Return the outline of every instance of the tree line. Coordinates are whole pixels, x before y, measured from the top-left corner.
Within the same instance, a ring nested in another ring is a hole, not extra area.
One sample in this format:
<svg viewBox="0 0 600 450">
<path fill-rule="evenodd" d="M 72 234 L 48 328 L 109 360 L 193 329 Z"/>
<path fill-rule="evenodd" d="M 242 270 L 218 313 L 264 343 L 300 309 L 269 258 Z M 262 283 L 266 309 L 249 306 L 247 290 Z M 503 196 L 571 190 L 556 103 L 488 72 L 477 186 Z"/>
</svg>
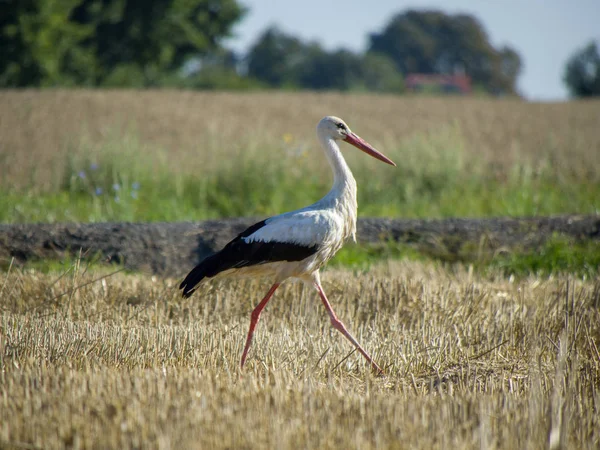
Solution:
<svg viewBox="0 0 600 450">
<path fill-rule="evenodd" d="M 327 51 L 317 42 L 306 42 L 275 27 L 270 27 L 261 34 L 245 55 L 238 55 L 223 44 L 235 25 L 242 20 L 247 10 L 235 0 L 66 0 L 50 2 L 46 0 L 5 0 L 0 3 L 0 87 L 42 87 L 71 86 L 107 87 L 178 87 L 202 89 L 245 89 L 260 88 L 365 91 L 401 93 L 405 90 L 405 77 L 410 73 L 451 75 L 462 74 L 468 76 L 476 89 L 486 93 L 512 95 L 517 94 L 516 82 L 522 67 L 521 57 L 516 50 L 507 46 L 497 48 L 492 45 L 482 24 L 473 16 L 466 14 L 451 15 L 431 10 L 408 10 L 394 15 L 382 30 L 370 34 L 367 51 L 358 53 L 343 49 Z M 565 79 L 575 96 L 597 92 L 600 75 L 597 46 L 591 45 L 568 62 Z"/>
</svg>

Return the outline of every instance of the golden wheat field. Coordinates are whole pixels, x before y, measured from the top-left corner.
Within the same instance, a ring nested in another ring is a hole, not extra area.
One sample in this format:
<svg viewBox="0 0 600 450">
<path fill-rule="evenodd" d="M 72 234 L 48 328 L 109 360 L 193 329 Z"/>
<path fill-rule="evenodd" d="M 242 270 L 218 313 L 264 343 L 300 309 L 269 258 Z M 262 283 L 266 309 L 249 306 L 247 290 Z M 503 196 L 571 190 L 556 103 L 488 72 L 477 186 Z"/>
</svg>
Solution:
<svg viewBox="0 0 600 450">
<path fill-rule="evenodd" d="M 67 153 L 89 152 L 104 143 L 133 137 L 140 140 L 140 153 L 135 156 L 169 168 L 175 173 L 202 173 L 243 152 L 256 154 L 281 148 L 284 140 L 298 148 L 316 147 L 314 127 L 324 115 L 338 115 L 360 134 L 394 158 L 396 147 L 431 137 L 455 141 L 464 151 L 466 158 L 478 157 L 501 173 L 512 168 L 517 161 L 552 164 L 584 176 L 600 165 L 600 101 L 577 101 L 565 103 L 529 103 L 514 99 L 390 96 L 367 94 L 303 93 L 269 92 L 239 93 L 174 91 L 98 90 L 0 90 L 0 142 L 1 186 L 51 188 L 62 177 Z M 303 166 L 318 170 L 323 167 L 319 158 L 302 162 Z M 270 154 L 263 157 L 278 158 L 279 154 Z"/>
<path fill-rule="evenodd" d="M 315 293 L 295 283 L 282 286 L 264 312 L 244 372 L 238 366 L 250 312 L 269 285 L 245 280 L 208 284 L 188 301 L 178 298 L 175 281 L 139 275 L 92 273 L 76 265 L 62 275 L 15 271 L 2 275 L 0 325 L 0 448 L 156 448 L 160 449 L 329 448 L 431 448 L 596 449 L 600 444 L 600 283 L 563 277 L 514 279 L 490 276 L 483 278 L 461 267 L 447 268 L 428 264 L 389 261 L 366 273 L 332 269 L 324 274 L 324 285 L 339 315 L 385 370 L 386 377 L 376 377 L 360 355 L 333 329 Z"/>
</svg>

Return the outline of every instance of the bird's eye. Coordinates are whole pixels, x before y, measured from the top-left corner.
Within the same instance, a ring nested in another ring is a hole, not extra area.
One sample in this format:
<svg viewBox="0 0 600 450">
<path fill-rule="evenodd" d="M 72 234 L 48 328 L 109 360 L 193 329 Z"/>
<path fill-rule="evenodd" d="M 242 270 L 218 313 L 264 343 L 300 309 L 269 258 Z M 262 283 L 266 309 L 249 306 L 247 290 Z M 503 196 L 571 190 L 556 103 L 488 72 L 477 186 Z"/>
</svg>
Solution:
<svg viewBox="0 0 600 450">
<path fill-rule="evenodd" d="M 346 127 L 345 124 L 341 123 L 337 123 L 336 125 L 338 129 L 346 131 Z"/>
</svg>

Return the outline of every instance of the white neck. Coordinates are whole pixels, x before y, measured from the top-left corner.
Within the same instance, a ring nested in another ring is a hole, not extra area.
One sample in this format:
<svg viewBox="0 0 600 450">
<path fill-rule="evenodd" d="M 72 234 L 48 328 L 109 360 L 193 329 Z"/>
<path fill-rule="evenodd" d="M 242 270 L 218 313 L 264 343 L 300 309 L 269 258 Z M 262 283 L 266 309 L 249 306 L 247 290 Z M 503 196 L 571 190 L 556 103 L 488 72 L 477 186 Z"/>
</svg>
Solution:
<svg viewBox="0 0 600 450">
<path fill-rule="evenodd" d="M 332 170 L 334 178 L 334 182 L 330 193 L 336 192 L 339 196 L 344 190 L 351 190 L 356 196 L 356 182 L 335 140 L 330 137 L 319 134 L 319 140 Z"/>
<path fill-rule="evenodd" d="M 332 170 L 334 178 L 333 186 L 326 196 L 318 202 L 326 207 L 334 208 L 343 215 L 346 223 L 345 237 L 355 237 L 357 209 L 357 189 L 356 182 L 342 154 L 336 141 L 332 138 L 324 133 L 318 133 L 319 141 Z"/>
</svg>

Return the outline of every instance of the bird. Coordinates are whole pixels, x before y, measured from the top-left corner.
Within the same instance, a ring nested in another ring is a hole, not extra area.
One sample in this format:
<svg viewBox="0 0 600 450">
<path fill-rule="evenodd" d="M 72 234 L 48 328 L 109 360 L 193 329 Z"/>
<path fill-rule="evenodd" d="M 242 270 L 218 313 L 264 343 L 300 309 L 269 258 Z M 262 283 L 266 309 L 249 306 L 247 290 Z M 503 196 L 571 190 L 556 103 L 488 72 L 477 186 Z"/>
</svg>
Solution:
<svg viewBox="0 0 600 450">
<path fill-rule="evenodd" d="M 270 277 L 274 283 L 252 312 L 250 318 L 250 325 L 241 359 L 241 369 L 244 367 L 255 329 L 263 310 L 279 286 L 288 279 L 297 279 L 316 289 L 326 309 L 333 327 L 343 334 L 364 357 L 376 372 L 383 375 L 383 371 L 349 331 L 334 311 L 323 289 L 320 278 L 320 268 L 329 261 L 348 239 L 356 240 L 357 198 L 357 185 L 352 173 L 343 156 L 338 143 L 342 141 L 389 165 L 396 166 L 394 162 L 353 132 L 343 120 L 334 116 L 326 116 L 318 122 L 316 129 L 317 138 L 333 173 L 333 184 L 329 192 L 317 202 L 304 208 L 270 217 L 251 226 L 234 238 L 219 251 L 207 257 L 191 270 L 179 286 L 184 298 L 190 297 L 203 280 L 235 275 L 255 277 Z"/>
</svg>

